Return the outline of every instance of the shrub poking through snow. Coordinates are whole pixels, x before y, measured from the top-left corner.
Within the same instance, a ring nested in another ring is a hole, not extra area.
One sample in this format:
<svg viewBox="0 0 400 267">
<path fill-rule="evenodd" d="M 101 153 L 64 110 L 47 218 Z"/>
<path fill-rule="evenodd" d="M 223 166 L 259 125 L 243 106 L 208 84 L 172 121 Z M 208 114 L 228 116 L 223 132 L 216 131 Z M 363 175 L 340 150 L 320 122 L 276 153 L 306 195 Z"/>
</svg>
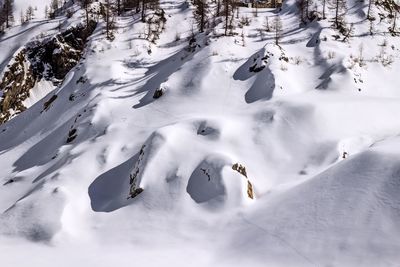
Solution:
<svg viewBox="0 0 400 267">
<path fill-rule="evenodd" d="M 254 192 L 253 187 L 249 179 L 248 179 L 246 170 L 245 166 L 242 165 L 238 163 L 234 163 L 236 164 L 233 164 L 232 169 L 238 172 L 246 178 L 247 182 L 247 194 L 250 199 L 254 199 Z"/>
</svg>

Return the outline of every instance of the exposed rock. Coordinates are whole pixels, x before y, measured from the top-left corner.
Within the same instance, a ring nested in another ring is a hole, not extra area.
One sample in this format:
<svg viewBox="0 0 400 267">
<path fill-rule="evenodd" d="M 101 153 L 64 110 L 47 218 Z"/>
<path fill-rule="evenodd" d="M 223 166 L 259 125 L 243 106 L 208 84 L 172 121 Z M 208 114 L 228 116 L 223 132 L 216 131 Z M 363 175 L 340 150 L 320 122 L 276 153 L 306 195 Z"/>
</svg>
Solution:
<svg viewBox="0 0 400 267">
<path fill-rule="evenodd" d="M 235 163 L 232 167 L 232 169 L 238 172 L 247 178 L 247 175 L 246 168 L 242 165 L 238 163 Z"/>
<path fill-rule="evenodd" d="M 249 66 L 249 70 L 250 72 L 254 72 L 256 73 L 262 71 L 265 67 L 265 65 L 260 65 L 262 66 L 257 67 L 257 64 L 252 65 L 250 68 Z"/>
<path fill-rule="evenodd" d="M 158 88 L 160 89 L 156 89 L 156 91 L 154 93 L 153 98 L 156 99 L 160 98 L 163 94 L 164 92 L 162 88 Z"/>
<path fill-rule="evenodd" d="M 33 88 L 36 82 L 31 69 L 26 61 L 25 56 L 26 51 L 27 50 L 23 49 L 15 56 L 13 64 L 8 67 L 8 71 L 5 72 L 2 79 L 0 83 L 0 91 L 3 91 L 3 99 L 0 100 L 0 124 L 8 120 L 10 117 L 23 111 L 26 109 L 22 102 L 25 99 L 29 97 L 29 89 Z"/>
<path fill-rule="evenodd" d="M 234 163 L 236 164 L 233 164 L 232 169 L 238 172 L 246 178 L 247 182 L 247 194 L 250 199 L 254 199 L 255 195 L 254 194 L 253 186 L 249 179 L 248 179 L 246 170 L 245 166 L 242 165 L 238 163 Z"/>
<path fill-rule="evenodd" d="M 51 103 L 52 103 L 56 100 L 58 96 L 57 95 L 53 95 L 52 97 L 43 104 L 44 111 L 48 110 L 49 106 L 50 108 Z"/>
<path fill-rule="evenodd" d="M 87 39 L 94 30 L 96 25 L 96 22 L 91 22 L 88 28 L 82 25 L 71 28 L 51 38 L 40 41 L 31 42 L 17 54 L 9 65 L 0 82 L 0 90 L 3 94 L 3 98 L 0 101 L 0 124 L 4 123 L 16 115 L 24 111 L 26 108 L 23 103 L 30 95 L 30 90 L 34 87 L 36 83 L 43 79 L 50 81 L 56 86 L 61 82 L 69 71 L 77 64 L 81 57 Z M 45 105 L 46 110 L 50 105 Z"/>
<path fill-rule="evenodd" d="M 135 197 L 144 191 L 142 188 L 138 188 L 134 189 L 134 190 L 130 192 L 130 198 L 134 198 Z"/>
<path fill-rule="evenodd" d="M 247 182 L 247 192 L 248 196 L 250 199 L 254 199 L 254 194 L 253 187 L 249 180 L 247 180 L 248 184 Z"/>
<path fill-rule="evenodd" d="M 14 179 L 10 179 L 6 181 L 3 185 L 7 185 L 15 182 Z"/>
<path fill-rule="evenodd" d="M 140 194 L 142 191 L 143 193 L 143 189 L 138 186 L 137 183 L 137 179 L 140 172 L 140 171 L 139 167 L 142 160 L 143 160 L 144 154 L 144 150 L 146 146 L 147 145 L 143 145 L 139 153 L 139 157 L 136 163 L 135 162 L 135 167 L 133 171 L 134 172 L 130 174 L 130 187 L 129 196 L 126 198 L 133 198 Z"/>
</svg>

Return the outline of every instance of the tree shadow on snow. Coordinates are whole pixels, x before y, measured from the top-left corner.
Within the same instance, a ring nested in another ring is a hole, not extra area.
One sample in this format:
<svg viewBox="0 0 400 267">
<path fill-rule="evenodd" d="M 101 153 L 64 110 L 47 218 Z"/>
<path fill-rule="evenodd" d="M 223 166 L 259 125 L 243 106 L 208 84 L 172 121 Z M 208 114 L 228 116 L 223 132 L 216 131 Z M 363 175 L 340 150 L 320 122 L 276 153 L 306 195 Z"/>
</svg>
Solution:
<svg viewBox="0 0 400 267">
<path fill-rule="evenodd" d="M 132 107 L 136 109 L 147 105 L 154 101 L 153 96 L 155 91 L 160 87 L 161 83 L 165 82 L 168 78 L 170 76 L 182 67 L 186 62 L 190 61 L 193 57 L 199 50 L 197 48 L 195 52 L 188 52 L 185 48 L 151 67 L 149 69 L 145 74 L 145 77 L 151 77 L 139 90 L 135 92 L 136 95 L 145 92 L 147 93 L 140 99 L 138 104 L 137 104 Z"/>
<path fill-rule="evenodd" d="M 265 53 L 265 48 L 262 48 L 262 49 L 258 51 L 251 56 L 250 55 L 249 59 L 236 70 L 233 76 L 233 79 L 236 80 L 244 81 L 254 76 L 255 74 L 255 72 L 250 72 L 249 69 L 252 65 L 254 65 L 259 57 L 263 57 Z"/>
<path fill-rule="evenodd" d="M 264 67 L 260 72 L 250 71 L 250 69 L 255 65 L 261 67 L 262 58 L 264 57 L 265 53 L 265 48 L 263 48 L 255 53 L 243 64 L 234 72 L 233 79 L 236 80 L 245 81 L 249 79 L 254 76 L 256 76 L 253 84 L 245 94 L 245 99 L 246 103 L 252 103 L 259 100 L 263 99 L 268 100 L 272 98 L 273 92 L 275 88 L 275 78 L 268 66 L 262 66 Z"/>
</svg>

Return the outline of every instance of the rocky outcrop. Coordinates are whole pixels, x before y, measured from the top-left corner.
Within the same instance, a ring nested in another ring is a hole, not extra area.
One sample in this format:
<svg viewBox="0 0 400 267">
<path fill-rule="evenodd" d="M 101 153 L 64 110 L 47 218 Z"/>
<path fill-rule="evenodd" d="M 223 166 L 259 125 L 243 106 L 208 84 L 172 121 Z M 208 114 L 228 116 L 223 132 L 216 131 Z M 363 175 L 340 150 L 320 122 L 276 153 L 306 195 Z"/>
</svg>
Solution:
<svg viewBox="0 0 400 267">
<path fill-rule="evenodd" d="M 2 91 L 3 97 L 0 102 L 0 123 L 3 123 L 13 116 L 15 114 L 17 114 L 25 110 L 25 107 L 22 102 L 25 99 L 29 97 L 29 90 L 34 87 L 35 83 L 36 82 L 31 69 L 29 67 L 25 57 L 25 50 L 23 49 L 14 57 L 14 62 L 8 69 L 5 73 L 0 83 L 0 91 Z"/>
<path fill-rule="evenodd" d="M 248 198 L 253 199 L 254 199 L 254 192 L 252 183 L 250 181 L 247 176 L 246 168 L 242 165 L 238 163 L 234 163 L 236 164 L 233 164 L 232 169 L 236 171 L 245 177 L 247 181 L 247 192 Z"/>
<path fill-rule="evenodd" d="M 141 169 L 141 164 L 143 160 L 145 152 L 146 145 L 143 145 L 139 153 L 139 157 L 136 163 L 133 171 L 130 175 L 130 182 L 129 180 L 130 185 L 129 196 L 127 197 L 128 199 L 133 198 L 134 198 L 138 195 L 143 192 L 143 188 L 140 188 L 139 186 L 138 177 L 140 173 Z"/>
<path fill-rule="evenodd" d="M 88 38 L 94 30 L 96 26 L 96 22 L 91 22 L 88 27 L 81 25 L 71 28 L 49 39 L 30 43 L 17 54 L 7 67 L 8 68 L 5 72 L 0 82 L 0 94 L 2 97 L 0 100 L 0 124 L 4 123 L 16 115 L 24 111 L 26 108 L 22 102 L 30 96 L 30 91 L 40 80 L 44 79 L 52 82 L 56 87 L 63 80 L 66 75 L 79 61 L 82 55 L 84 47 Z"/>
</svg>

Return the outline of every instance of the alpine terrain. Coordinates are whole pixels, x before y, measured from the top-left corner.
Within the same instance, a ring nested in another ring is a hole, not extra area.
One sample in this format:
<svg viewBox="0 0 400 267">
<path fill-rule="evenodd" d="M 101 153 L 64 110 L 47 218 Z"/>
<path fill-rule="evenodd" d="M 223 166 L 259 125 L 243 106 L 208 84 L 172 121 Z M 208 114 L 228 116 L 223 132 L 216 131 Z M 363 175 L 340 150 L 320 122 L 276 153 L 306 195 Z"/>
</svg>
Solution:
<svg viewBox="0 0 400 267">
<path fill-rule="evenodd" d="M 0 0 L 0 267 L 139 266 L 261 266 L 347 266 L 400 267 L 400 1 L 393 0 L 42 0 Z"/>
</svg>

